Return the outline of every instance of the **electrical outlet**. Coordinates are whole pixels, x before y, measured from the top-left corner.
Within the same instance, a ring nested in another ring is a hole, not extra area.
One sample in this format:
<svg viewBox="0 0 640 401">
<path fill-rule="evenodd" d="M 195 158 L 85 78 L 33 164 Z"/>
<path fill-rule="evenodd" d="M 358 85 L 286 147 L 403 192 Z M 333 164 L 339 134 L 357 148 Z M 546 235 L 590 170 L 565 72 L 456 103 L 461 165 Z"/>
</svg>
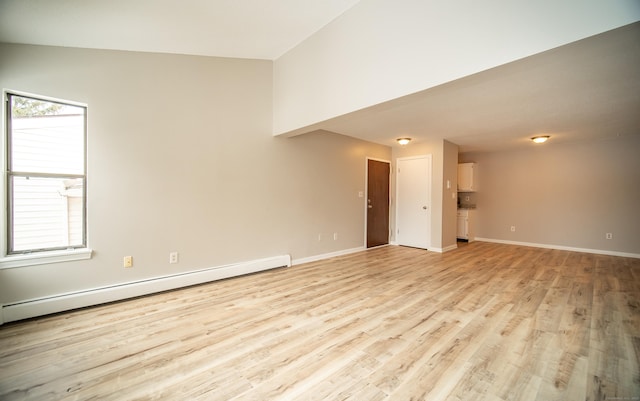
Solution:
<svg viewBox="0 0 640 401">
<path fill-rule="evenodd" d="M 333 234 L 333 239 L 336 240 L 338 239 L 338 234 L 337 232 Z"/>
<path fill-rule="evenodd" d="M 129 268 L 133 266 L 133 257 L 131 256 L 125 256 L 123 259 L 123 267 L 128 268 Z"/>
<path fill-rule="evenodd" d="M 511 226 L 510 229 L 511 232 L 515 232 L 516 231 L 516 227 L 515 226 Z"/>
<path fill-rule="evenodd" d="M 606 233 L 606 236 L 605 236 L 607 240 L 611 240 L 613 238 L 613 234 L 611 233 Z"/>
<path fill-rule="evenodd" d="M 317 239 L 318 241 L 322 241 L 322 235 L 323 234 L 319 233 Z"/>
<path fill-rule="evenodd" d="M 178 252 L 171 252 L 169 255 L 169 262 L 170 264 L 174 264 L 178 263 Z"/>
</svg>

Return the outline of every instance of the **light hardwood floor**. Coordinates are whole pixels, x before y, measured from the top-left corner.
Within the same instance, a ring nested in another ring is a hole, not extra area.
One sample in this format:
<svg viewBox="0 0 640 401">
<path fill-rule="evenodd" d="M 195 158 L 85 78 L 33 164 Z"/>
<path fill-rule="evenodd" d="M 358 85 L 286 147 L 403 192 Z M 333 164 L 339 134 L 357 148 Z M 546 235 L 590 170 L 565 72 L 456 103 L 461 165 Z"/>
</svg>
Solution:
<svg viewBox="0 0 640 401">
<path fill-rule="evenodd" d="M 638 400 L 640 396 L 640 260 L 635 259 L 476 242 L 444 254 L 403 247 L 390 246 L 326 260 L 22 322 L 0 326 L 0 400 L 127 400 L 150 399 L 173 400 L 536 400 Z"/>
</svg>

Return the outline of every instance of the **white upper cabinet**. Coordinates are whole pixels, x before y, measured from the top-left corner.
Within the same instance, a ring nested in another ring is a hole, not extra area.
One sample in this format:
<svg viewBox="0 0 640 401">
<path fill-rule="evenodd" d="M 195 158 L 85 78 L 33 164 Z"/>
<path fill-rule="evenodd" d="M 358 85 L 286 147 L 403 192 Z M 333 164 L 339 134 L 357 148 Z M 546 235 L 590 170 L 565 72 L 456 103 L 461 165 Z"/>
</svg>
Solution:
<svg viewBox="0 0 640 401">
<path fill-rule="evenodd" d="M 477 163 L 459 163 L 458 166 L 458 192 L 473 192 L 477 191 Z"/>
</svg>

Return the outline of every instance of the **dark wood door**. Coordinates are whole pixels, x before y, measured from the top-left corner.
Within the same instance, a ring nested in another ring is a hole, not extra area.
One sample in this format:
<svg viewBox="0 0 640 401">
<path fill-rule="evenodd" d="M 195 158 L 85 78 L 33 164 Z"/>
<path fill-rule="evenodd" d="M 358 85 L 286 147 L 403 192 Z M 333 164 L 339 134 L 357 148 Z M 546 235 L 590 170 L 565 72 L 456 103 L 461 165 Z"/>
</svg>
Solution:
<svg viewBox="0 0 640 401">
<path fill-rule="evenodd" d="M 369 159 L 367 169 L 367 248 L 388 244 L 389 236 L 389 194 L 390 164 L 387 162 L 383 162 Z"/>
</svg>

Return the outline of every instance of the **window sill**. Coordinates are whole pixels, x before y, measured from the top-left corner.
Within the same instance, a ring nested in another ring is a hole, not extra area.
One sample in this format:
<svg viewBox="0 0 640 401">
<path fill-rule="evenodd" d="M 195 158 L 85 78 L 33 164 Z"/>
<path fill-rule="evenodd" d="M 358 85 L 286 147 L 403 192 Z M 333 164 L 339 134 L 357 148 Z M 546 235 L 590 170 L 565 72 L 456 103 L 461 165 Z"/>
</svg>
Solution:
<svg viewBox="0 0 640 401">
<path fill-rule="evenodd" d="M 92 258 L 92 250 L 88 248 L 82 248 L 78 249 L 74 249 L 53 251 L 33 253 L 29 254 L 11 255 L 0 258 L 0 269 L 4 269 L 28 266 L 47 264 L 80 260 L 86 260 Z"/>
</svg>

